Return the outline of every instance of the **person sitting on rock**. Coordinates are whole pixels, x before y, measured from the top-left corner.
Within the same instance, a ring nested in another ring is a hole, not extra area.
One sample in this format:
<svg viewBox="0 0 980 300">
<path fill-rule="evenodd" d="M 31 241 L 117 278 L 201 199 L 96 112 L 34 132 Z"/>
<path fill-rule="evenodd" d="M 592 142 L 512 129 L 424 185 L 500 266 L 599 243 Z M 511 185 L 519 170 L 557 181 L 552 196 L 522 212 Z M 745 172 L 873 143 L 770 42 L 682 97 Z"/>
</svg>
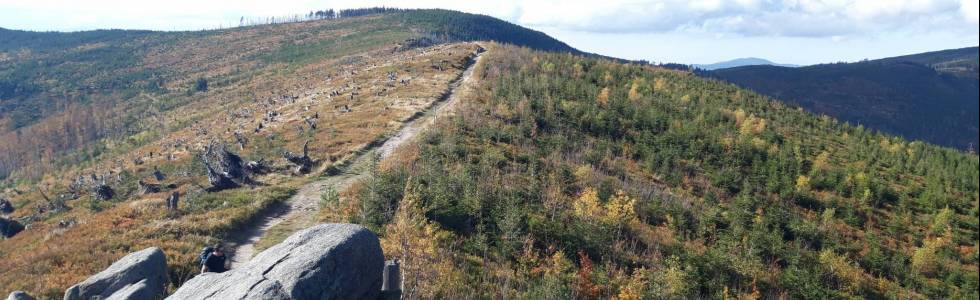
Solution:
<svg viewBox="0 0 980 300">
<path fill-rule="evenodd" d="M 226 258 L 221 244 L 216 244 L 212 249 L 211 253 L 207 255 L 202 264 L 201 273 L 209 272 L 213 272 L 220 273 L 227 271 L 226 264 Z"/>
</svg>

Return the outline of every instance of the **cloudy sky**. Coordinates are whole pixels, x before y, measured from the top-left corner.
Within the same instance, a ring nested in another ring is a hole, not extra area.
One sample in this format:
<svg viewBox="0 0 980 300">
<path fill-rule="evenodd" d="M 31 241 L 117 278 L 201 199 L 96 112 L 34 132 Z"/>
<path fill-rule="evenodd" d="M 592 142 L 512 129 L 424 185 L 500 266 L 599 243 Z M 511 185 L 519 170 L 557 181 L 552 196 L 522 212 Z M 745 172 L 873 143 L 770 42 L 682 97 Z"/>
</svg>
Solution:
<svg viewBox="0 0 980 300">
<path fill-rule="evenodd" d="M 741 57 L 760 57 L 783 63 L 807 64 L 875 58 L 943 49 L 978 45 L 978 0 L 618 0 L 584 1 L 580 0 L 496 1 L 422 0 L 383 1 L 371 0 L 314 1 L 310 0 L 213 0 L 174 0 L 147 2 L 126 0 L 0 0 L 0 27 L 11 29 L 72 31 L 105 28 L 171 30 L 192 30 L 236 25 L 240 17 L 261 17 L 299 14 L 318 9 L 378 6 L 422 8 L 444 8 L 494 16 L 521 25 L 543 31 L 582 50 L 629 59 L 644 59 L 656 62 L 707 63 Z"/>
</svg>

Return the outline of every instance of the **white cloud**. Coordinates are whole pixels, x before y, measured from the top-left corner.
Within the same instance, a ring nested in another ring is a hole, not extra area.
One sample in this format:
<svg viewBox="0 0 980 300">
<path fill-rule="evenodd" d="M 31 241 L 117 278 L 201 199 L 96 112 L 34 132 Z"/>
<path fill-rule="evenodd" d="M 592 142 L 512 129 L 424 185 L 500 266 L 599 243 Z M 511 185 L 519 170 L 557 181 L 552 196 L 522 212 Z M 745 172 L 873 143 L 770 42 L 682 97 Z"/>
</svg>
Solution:
<svg viewBox="0 0 980 300">
<path fill-rule="evenodd" d="M 51 30 L 70 30 L 104 28 L 197 29 L 237 24 L 238 16 L 261 17 L 300 14 L 316 9 L 379 6 L 432 8 L 437 7 L 491 15 L 526 26 L 598 33 L 642 33 L 693 32 L 723 35 L 807 37 L 825 37 L 859 35 L 887 31 L 954 31 L 969 34 L 977 34 L 978 0 L 603 0 L 472 1 L 424 0 L 384 1 L 380 0 L 341 0 L 327 1 L 305 0 L 214 0 L 210 1 L 188 0 L 155 1 L 103 0 L 71 1 L 46 0 L 0 0 L 0 27 Z"/>
<path fill-rule="evenodd" d="M 525 5 L 524 14 L 518 19 L 523 24 L 569 29 L 590 32 L 644 32 L 699 31 L 719 33 L 733 33 L 745 35 L 825 37 L 888 30 L 954 30 L 976 32 L 976 26 L 966 26 L 977 22 L 977 0 L 958 1 L 954 0 L 703 0 L 593 1 L 567 1 L 547 0 Z"/>
<path fill-rule="evenodd" d="M 960 7 L 960 11 L 966 20 L 976 26 L 978 25 L 978 19 L 980 19 L 980 1 L 976 0 L 961 0 Z"/>
</svg>

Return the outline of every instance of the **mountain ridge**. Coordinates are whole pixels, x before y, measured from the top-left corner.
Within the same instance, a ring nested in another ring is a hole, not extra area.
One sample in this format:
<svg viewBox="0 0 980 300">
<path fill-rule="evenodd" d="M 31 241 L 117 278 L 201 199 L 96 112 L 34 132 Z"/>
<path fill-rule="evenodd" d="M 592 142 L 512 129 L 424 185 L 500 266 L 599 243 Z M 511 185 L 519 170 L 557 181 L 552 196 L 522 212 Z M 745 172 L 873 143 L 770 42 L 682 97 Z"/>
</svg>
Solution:
<svg viewBox="0 0 980 300">
<path fill-rule="evenodd" d="M 824 114 L 873 129 L 963 150 L 978 146 L 978 95 L 980 88 L 977 65 L 977 46 L 849 63 L 820 64 L 795 68 L 772 66 L 746 66 L 703 72 L 706 76 L 717 78 L 751 89 L 820 114 Z"/>
<path fill-rule="evenodd" d="M 744 57 L 708 64 L 697 64 L 691 65 L 692 67 L 709 71 L 728 68 L 757 65 L 769 65 L 785 67 L 799 67 L 799 65 L 791 64 L 780 64 L 762 58 L 752 57 Z"/>
</svg>

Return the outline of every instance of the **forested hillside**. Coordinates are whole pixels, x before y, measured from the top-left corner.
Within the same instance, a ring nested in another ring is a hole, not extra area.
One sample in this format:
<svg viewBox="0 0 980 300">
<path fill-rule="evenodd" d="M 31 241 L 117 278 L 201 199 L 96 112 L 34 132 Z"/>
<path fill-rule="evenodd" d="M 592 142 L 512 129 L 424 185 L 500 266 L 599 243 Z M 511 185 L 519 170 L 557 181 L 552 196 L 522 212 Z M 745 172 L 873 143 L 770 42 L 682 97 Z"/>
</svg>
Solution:
<svg viewBox="0 0 980 300">
<path fill-rule="evenodd" d="M 365 223 L 382 233 L 385 252 L 403 257 L 407 294 L 429 297 L 588 298 L 651 299 L 678 298 L 788 297 L 794 299 L 861 298 L 977 298 L 978 157 L 849 126 L 828 117 L 818 117 L 732 85 L 682 72 L 508 47 L 492 47 L 482 75 L 485 84 L 456 115 L 422 137 L 416 146 L 404 148 L 398 158 L 380 164 L 375 178 L 347 193 L 337 202 L 328 202 L 322 218 Z"/>
<path fill-rule="evenodd" d="M 872 129 L 963 150 L 977 147 L 980 121 L 980 82 L 978 78 L 978 48 L 970 47 L 852 63 L 825 64 L 796 68 L 769 66 L 749 66 L 717 70 L 706 74 L 802 107 L 812 112 L 828 115 L 853 124 L 860 124 Z"/>
</svg>

